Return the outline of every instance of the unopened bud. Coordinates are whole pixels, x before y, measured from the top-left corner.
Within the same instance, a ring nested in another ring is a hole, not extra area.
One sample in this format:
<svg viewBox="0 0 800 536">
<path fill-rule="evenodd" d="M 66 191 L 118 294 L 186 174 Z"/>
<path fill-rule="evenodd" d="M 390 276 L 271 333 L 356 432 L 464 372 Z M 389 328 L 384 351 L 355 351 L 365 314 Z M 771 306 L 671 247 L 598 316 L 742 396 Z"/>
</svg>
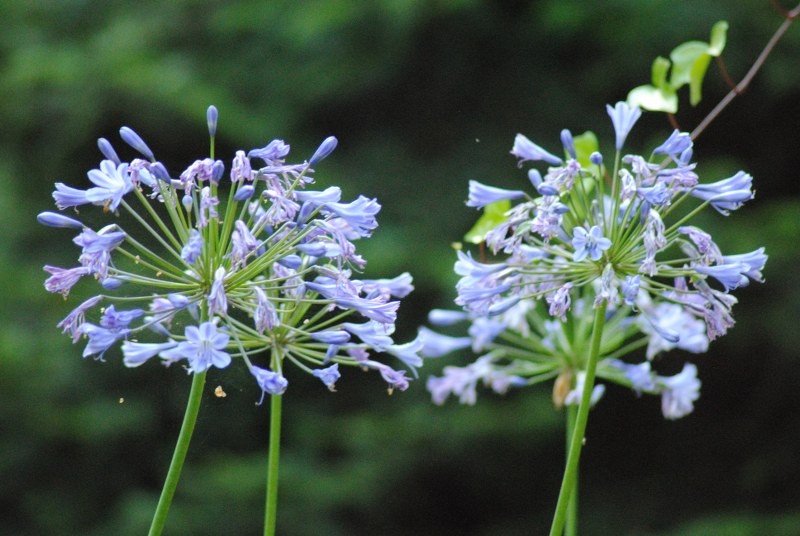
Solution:
<svg viewBox="0 0 800 536">
<path fill-rule="evenodd" d="M 328 136 L 320 145 L 309 161 L 309 165 L 314 165 L 325 158 L 331 154 L 338 144 L 338 140 L 333 136 Z"/>
<path fill-rule="evenodd" d="M 212 105 L 207 108 L 207 122 L 209 134 L 211 138 L 214 138 L 216 133 L 218 118 L 218 109 Z"/>
<path fill-rule="evenodd" d="M 115 165 L 120 166 L 121 161 L 113 148 L 111 144 L 107 139 L 103 138 L 99 138 L 97 142 L 99 149 L 106 159 L 111 160 Z"/>
<path fill-rule="evenodd" d="M 120 135 L 125 142 L 140 153 L 150 160 L 154 160 L 154 155 L 151 150 L 138 134 L 128 127 L 126 125 L 120 129 Z"/>
</svg>

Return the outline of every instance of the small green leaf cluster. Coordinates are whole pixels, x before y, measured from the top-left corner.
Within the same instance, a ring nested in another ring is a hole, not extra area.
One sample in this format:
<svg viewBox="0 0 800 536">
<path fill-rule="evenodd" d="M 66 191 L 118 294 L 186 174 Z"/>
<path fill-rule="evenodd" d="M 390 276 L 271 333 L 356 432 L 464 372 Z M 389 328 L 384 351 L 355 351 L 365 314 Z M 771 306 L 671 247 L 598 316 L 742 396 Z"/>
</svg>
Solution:
<svg viewBox="0 0 800 536">
<path fill-rule="evenodd" d="M 719 57 L 725 48 L 728 25 L 727 21 L 718 21 L 711 29 L 710 42 L 690 41 L 681 44 L 672 50 L 669 59 L 659 56 L 654 60 L 651 70 L 652 84 L 639 86 L 630 91 L 627 98 L 628 104 L 647 110 L 664 112 L 673 114 L 677 112 L 678 106 L 677 90 L 688 83 L 690 90 L 690 104 L 695 107 L 702 99 L 702 84 L 712 57 Z"/>
</svg>

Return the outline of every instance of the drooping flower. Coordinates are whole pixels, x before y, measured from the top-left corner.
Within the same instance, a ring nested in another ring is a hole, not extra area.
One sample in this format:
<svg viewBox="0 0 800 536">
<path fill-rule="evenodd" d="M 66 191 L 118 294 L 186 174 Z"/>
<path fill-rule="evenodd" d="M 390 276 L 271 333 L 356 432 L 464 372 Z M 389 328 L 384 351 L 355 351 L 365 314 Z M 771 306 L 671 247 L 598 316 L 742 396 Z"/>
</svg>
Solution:
<svg viewBox="0 0 800 536">
<path fill-rule="evenodd" d="M 659 377 L 659 382 L 662 386 L 662 412 L 665 418 L 674 420 L 685 416 L 693 411 L 693 404 L 699 397 L 699 391 L 701 383 L 697 376 L 697 368 L 694 364 L 686 363 L 681 373 L 671 377 Z"/>
</svg>

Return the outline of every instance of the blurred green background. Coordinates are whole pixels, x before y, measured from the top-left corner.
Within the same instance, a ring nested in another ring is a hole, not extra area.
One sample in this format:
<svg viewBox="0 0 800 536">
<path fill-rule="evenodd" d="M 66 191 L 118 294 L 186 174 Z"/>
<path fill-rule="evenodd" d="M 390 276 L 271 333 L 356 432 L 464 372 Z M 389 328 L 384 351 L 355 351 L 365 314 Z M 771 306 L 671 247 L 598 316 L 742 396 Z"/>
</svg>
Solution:
<svg viewBox="0 0 800 536">
<path fill-rule="evenodd" d="M 712 23 L 723 18 L 731 23 L 725 61 L 734 79 L 742 77 L 781 20 L 767 0 L 725 1 L 610 0 L 600 3 L 576 1 L 385 0 L 380 2 L 224 1 L 0 1 L 0 290 L 0 534 L 146 534 L 177 433 L 190 380 L 179 368 L 123 368 L 118 350 L 109 351 L 105 364 L 80 358 L 81 349 L 54 328 L 82 296 L 77 292 L 68 303 L 44 291 L 42 264 L 74 265 L 77 254 L 70 232 L 39 227 L 34 215 L 51 207 L 54 181 L 78 185 L 101 158 L 94 141 L 101 135 L 110 139 L 125 158 L 133 157 L 116 134 L 123 124 L 137 130 L 171 171 L 179 171 L 207 152 L 205 110 L 210 103 L 219 107 L 218 153 L 229 162 L 234 150 L 261 147 L 277 136 L 291 144 L 297 161 L 308 157 L 325 136 L 335 134 L 341 144 L 318 169 L 319 185 L 341 184 L 347 199 L 362 193 L 382 202 L 381 228 L 359 246 L 369 262 L 367 277 L 388 277 L 410 270 L 418 288 L 402 306 L 397 340 L 409 340 L 431 307 L 449 307 L 454 296 L 451 242 L 459 240 L 478 215 L 463 205 L 468 179 L 519 188 L 527 181 L 508 152 L 517 131 L 555 151 L 560 128 L 595 131 L 608 151 L 613 133 L 603 105 L 623 99 L 631 87 L 649 82 L 651 61 L 689 38 L 706 40 Z M 701 223 L 728 254 L 768 248 L 767 283 L 738 291 L 737 326 L 697 360 L 704 388 L 694 414 L 675 423 L 662 420 L 658 400 L 610 387 L 590 419 L 580 485 L 583 535 L 800 535 L 799 270 L 800 23 L 782 41 L 753 84 L 695 144 L 701 180 L 718 180 L 744 168 L 755 177 L 757 199 L 728 218 L 709 213 Z M 347 370 L 333 395 L 302 373 L 291 375 L 286 399 L 278 533 L 288 535 L 509 535 L 546 533 L 555 503 L 563 464 L 563 415 L 553 410 L 547 387 L 498 396 L 481 391 L 476 407 L 432 406 L 423 379 L 449 363 L 467 363 L 467 355 L 429 362 L 407 392 L 387 397 L 382 381 Z M 262 517 L 268 411 L 243 366 L 209 375 L 207 395 L 167 528 L 168 535 L 258 534 Z M 691 129 L 728 90 L 712 64 L 700 106 L 691 110 L 684 93 L 678 121 Z M 651 148 L 671 131 L 663 115 L 649 114 L 636 126 L 629 149 Z M 226 399 L 212 396 L 215 385 L 224 387 Z"/>
</svg>

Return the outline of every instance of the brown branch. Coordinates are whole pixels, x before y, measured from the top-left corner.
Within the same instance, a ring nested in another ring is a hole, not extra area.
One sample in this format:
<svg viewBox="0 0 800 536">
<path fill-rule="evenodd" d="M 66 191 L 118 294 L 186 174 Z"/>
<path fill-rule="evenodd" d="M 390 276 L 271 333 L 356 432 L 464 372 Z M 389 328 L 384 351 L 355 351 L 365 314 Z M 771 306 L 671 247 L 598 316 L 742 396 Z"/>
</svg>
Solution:
<svg viewBox="0 0 800 536">
<path fill-rule="evenodd" d="M 716 56 L 715 58 L 716 62 L 724 81 L 732 91 L 736 89 L 736 83 L 733 81 L 728 72 L 723 59 L 722 56 Z"/>
<path fill-rule="evenodd" d="M 791 25 L 794 20 L 800 16 L 800 3 L 795 8 L 785 14 L 785 19 L 770 39 L 767 44 L 744 77 L 712 110 L 691 133 L 691 139 L 696 139 L 708 126 L 730 103 L 733 99 L 747 88 L 770 54 L 778 42 L 783 36 Z"/>
<path fill-rule="evenodd" d="M 673 129 L 677 130 L 681 130 L 676 118 L 674 114 L 667 112 L 666 116 L 667 116 L 668 121 Z"/>
<path fill-rule="evenodd" d="M 787 11 L 777 0 L 771 0 L 772 7 L 786 19 L 793 19 L 797 18 L 800 13 L 800 5 L 791 11 Z"/>
</svg>

